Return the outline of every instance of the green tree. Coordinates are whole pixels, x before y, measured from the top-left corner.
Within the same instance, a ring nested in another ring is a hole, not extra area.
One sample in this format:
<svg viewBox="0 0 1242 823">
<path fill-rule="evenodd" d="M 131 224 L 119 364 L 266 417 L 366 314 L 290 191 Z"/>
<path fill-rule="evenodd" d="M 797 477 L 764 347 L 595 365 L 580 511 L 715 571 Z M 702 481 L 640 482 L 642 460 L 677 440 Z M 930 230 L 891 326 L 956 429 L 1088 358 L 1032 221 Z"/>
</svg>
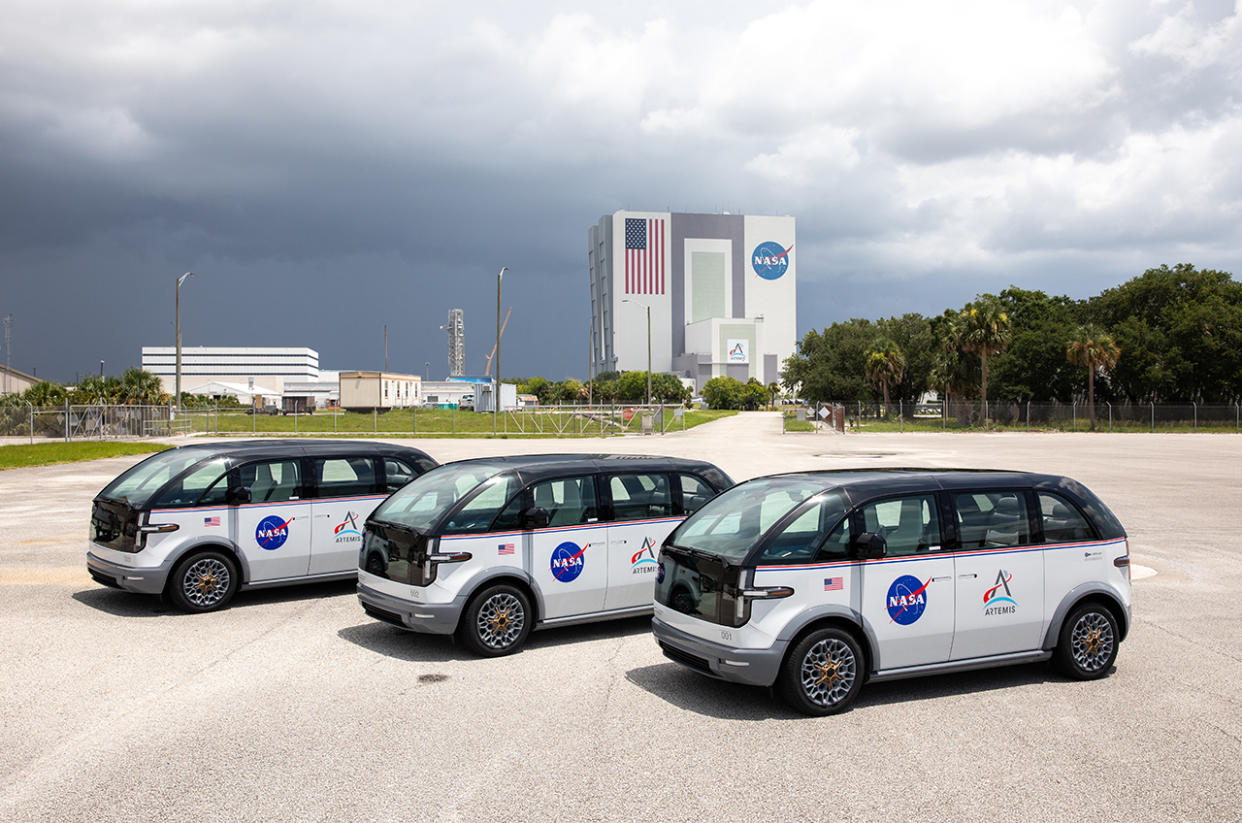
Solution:
<svg viewBox="0 0 1242 823">
<path fill-rule="evenodd" d="M 1012 336 L 1012 321 L 1000 302 L 994 295 L 984 294 L 962 309 L 958 343 L 964 351 L 978 355 L 981 361 L 981 397 L 983 408 L 987 409 L 988 389 L 988 358 L 1006 348 Z"/>
<path fill-rule="evenodd" d="M 134 405 L 161 405 L 168 402 L 168 395 L 163 391 L 162 384 L 158 376 L 139 367 L 131 367 L 125 371 L 120 379 L 119 400 L 124 403 Z"/>
<path fill-rule="evenodd" d="M 1095 324 L 1088 324 L 1079 327 L 1066 348 L 1066 356 L 1070 363 L 1087 367 L 1088 381 L 1088 406 L 1091 431 L 1095 429 L 1095 375 L 1097 371 L 1111 369 L 1117 364 L 1121 352 L 1112 337 Z"/>
<path fill-rule="evenodd" d="M 63 405 L 68 396 L 66 389 L 61 385 L 46 381 L 40 381 L 27 389 L 22 395 L 23 400 L 35 406 L 46 406 Z"/>
<path fill-rule="evenodd" d="M 1076 372 L 1065 359 L 1065 342 L 1076 327 L 1082 323 L 1085 304 L 1063 296 L 1051 297 L 1043 292 L 1026 290 L 1011 286 L 999 293 L 998 298 L 1012 321 L 1013 334 L 1008 346 L 989 361 L 989 394 L 1005 399 L 1044 401 L 1071 397 L 1078 383 Z"/>
<path fill-rule="evenodd" d="M 744 384 L 734 378 L 726 376 L 719 376 L 707 381 L 703 389 L 703 398 L 712 409 L 738 409 L 741 405 Z"/>
<path fill-rule="evenodd" d="M 518 385 L 518 392 L 522 394 L 535 395 L 542 406 L 554 402 L 554 384 L 540 376 L 535 376 L 523 382 Z"/>
<path fill-rule="evenodd" d="M 884 414 L 887 415 L 887 410 L 890 400 L 890 386 L 899 383 L 904 376 L 906 365 L 906 358 L 898 346 L 890 339 L 882 337 L 876 340 L 866 352 L 865 368 L 868 380 L 882 391 Z"/>
<path fill-rule="evenodd" d="M 844 323 L 835 323 L 819 332 L 811 329 L 800 342 L 798 352 L 785 360 L 781 375 L 781 382 L 791 390 L 797 389 L 802 397 L 813 402 L 823 402 L 861 399 L 868 395 L 868 385 L 865 375 L 865 356 L 868 347 L 877 335 L 877 328 L 871 321 L 857 318 Z"/>
<path fill-rule="evenodd" d="M 742 385 L 739 403 L 742 409 L 751 411 L 758 410 L 765 403 L 767 396 L 766 387 L 755 378 L 751 376 L 746 384 Z"/>
<path fill-rule="evenodd" d="M 901 377 L 890 388 L 893 398 L 902 400 L 911 408 L 930 386 L 930 373 L 933 366 L 937 348 L 937 342 L 929 319 L 918 313 L 910 313 L 897 317 L 884 318 L 876 322 L 876 326 L 881 336 L 893 341 L 901 351 L 907 361 Z"/>
<path fill-rule="evenodd" d="M 766 387 L 769 403 L 772 407 L 776 407 L 778 399 L 781 393 L 781 387 L 779 382 L 774 381 L 769 383 Z"/>
</svg>

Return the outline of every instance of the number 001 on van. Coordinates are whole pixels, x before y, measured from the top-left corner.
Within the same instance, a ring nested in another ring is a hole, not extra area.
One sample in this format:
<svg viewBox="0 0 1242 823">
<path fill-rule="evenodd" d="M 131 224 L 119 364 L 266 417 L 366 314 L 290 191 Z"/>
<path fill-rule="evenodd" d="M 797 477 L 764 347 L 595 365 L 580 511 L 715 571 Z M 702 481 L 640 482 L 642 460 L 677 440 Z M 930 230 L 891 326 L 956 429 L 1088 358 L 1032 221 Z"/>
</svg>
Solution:
<svg viewBox="0 0 1242 823">
<path fill-rule="evenodd" d="M 1012 472 L 893 469 L 776 475 L 744 482 L 707 503 L 669 535 L 658 558 L 654 633 L 666 656 L 712 677 L 772 687 L 794 708 L 807 714 L 831 714 L 849 707 L 864 682 L 1052 659 L 1061 672 L 1080 680 L 1108 674 L 1130 623 L 1131 593 L 1127 536 L 1112 512 L 1084 486 L 1066 477 Z"/>
</svg>

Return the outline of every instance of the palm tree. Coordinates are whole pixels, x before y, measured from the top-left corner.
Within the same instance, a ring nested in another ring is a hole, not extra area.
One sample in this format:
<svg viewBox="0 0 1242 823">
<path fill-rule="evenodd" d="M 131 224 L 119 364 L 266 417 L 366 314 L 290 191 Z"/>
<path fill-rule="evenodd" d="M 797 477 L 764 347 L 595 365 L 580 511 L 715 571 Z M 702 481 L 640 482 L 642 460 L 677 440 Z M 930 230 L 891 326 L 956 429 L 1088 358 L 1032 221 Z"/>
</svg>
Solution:
<svg viewBox="0 0 1242 823">
<path fill-rule="evenodd" d="M 121 378 L 120 400 L 128 404 L 154 405 L 161 404 L 166 398 L 162 389 L 162 383 L 157 375 L 138 367 L 131 367 L 125 371 Z"/>
<path fill-rule="evenodd" d="M 900 383 L 904 376 L 906 367 L 906 359 L 897 344 L 888 338 L 878 338 L 865 354 L 865 367 L 867 376 L 871 383 L 882 390 L 884 409 L 882 414 L 887 415 L 887 409 L 890 399 L 890 386 Z"/>
<path fill-rule="evenodd" d="M 999 300 L 993 296 L 985 294 L 972 303 L 968 303 L 962 310 L 959 343 L 963 351 L 978 354 L 981 359 L 981 392 L 985 429 L 987 425 L 988 357 L 1004 350 L 1012 337 L 1012 322 Z"/>
<path fill-rule="evenodd" d="M 1121 353 L 1113 338 L 1097 325 L 1090 323 L 1077 328 L 1066 349 L 1067 359 L 1073 364 L 1086 366 L 1088 370 L 1088 405 L 1091 431 L 1095 429 L 1094 378 L 1097 371 L 1110 369 L 1115 366 Z"/>
</svg>

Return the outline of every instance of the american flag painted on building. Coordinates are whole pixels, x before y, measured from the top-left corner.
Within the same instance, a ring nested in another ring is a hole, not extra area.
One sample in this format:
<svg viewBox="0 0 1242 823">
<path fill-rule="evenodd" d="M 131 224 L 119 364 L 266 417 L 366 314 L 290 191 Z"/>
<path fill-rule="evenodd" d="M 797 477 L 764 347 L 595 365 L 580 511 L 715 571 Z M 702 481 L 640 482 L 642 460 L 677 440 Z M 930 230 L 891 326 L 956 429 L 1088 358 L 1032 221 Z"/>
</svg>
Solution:
<svg viewBox="0 0 1242 823">
<path fill-rule="evenodd" d="M 832 577 L 824 579 L 824 591 L 839 591 L 843 589 L 843 577 Z"/>
<path fill-rule="evenodd" d="M 515 554 L 515 545 L 511 543 L 498 545 L 498 555 L 503 556 L 510 556 Z"/>
<path fill-rule="evenodd" d="M 665 274 L 664 263 L 666 240 L 666 220 L 650 218 L 625 218 L 625 294 L 665 294 Z"/>
</svg>

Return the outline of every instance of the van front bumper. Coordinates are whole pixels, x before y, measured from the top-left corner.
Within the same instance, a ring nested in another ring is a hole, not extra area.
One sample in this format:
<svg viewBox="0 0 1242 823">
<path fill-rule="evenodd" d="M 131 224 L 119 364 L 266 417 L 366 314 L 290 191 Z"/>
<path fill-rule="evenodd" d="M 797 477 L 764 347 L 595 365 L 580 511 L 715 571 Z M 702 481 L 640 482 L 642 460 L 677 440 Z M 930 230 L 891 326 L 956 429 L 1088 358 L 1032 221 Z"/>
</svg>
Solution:
<svg viewBox="0 0 1242 823">
<path fill-rule="evenodd" d="M 394 597 L 359 583 L 357 587 L 357 595 L 365 612 L 373 618 L 410 631 L 432 634 L 449 635 L 455 631 L 465 604 L 465 597 L 456 598 L 453 602 L 445 604 L 421 604 Z"/>
<path fill-rule="evenodd" d="M 666 657 L 705 675 L 728 681 L 750 685 L 771 686 L 776 680 L 784 657 L 786 644 L 780 640 L 767 649 L 740 649 L 701 639 L 665 623 L 658 618 L 653 618 L 652 629 L 656 639 Z"/>
<path fill-rule="evenodd" d="M 132 592 L 148 594 L 157 594 L 163 591 L 170 569 L 161 567 L 147 568 L 125 566 L 103 559 L 88 551 L 87 558 L 88 571 L 93 579 L 100 584 Z"/>
</svg>

